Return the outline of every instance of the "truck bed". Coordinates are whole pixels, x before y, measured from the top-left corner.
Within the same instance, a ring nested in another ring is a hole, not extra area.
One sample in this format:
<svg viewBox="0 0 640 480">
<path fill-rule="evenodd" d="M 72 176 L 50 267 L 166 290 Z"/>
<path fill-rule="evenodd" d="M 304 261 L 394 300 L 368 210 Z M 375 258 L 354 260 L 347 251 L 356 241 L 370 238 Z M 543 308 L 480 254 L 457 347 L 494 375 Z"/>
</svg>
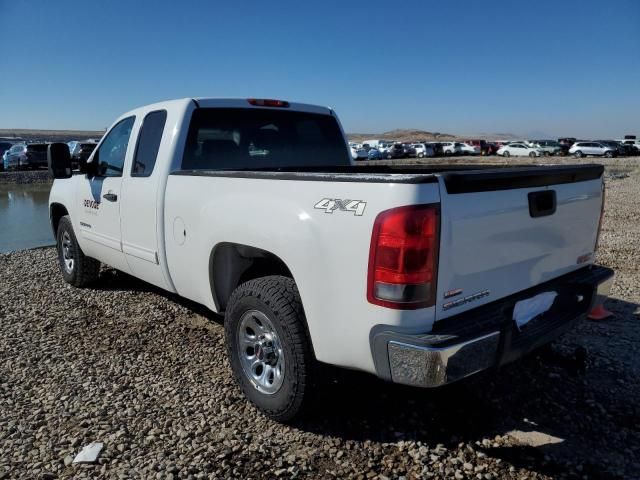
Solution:
<svg viewBox="0 0 640 480">
<path fill-rule="evenodd" d="M 436 175 L 443 176 L 448 193 L 458 193 L 532 187 L 546 185 L 570 183 L 595 179 L 602 175 L 604 167 L 598 164 L 568 165 L 536 165 L 518 166 L 463 164 L 443 164 L 438 166 L 430 165 L 372 165 L 332 166 L 257 169 L 187 170 L 174 171 L 171 175 L 181 175 L 286 180 L 342 182 L 399 183 L 417 184 L 437 182 Z"/>
</svg>

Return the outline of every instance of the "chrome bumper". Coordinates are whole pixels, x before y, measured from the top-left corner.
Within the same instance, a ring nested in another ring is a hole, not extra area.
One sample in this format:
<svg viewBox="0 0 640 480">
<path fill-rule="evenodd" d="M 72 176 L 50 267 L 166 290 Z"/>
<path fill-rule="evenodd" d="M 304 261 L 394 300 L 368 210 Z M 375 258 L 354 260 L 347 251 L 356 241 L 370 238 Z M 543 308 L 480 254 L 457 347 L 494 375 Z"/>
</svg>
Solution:
<svg viewBox="0 0 640 480">
<path fill-rule="evenodd" d="M 598 303 L 603 303 L 609 293 L 614 278 L 611 270 L 600 267 L 604 270 L 600 276 L 591 279 L 589 283 L 580 284 L 580 288 L 590 290 L 591 303 L 581 307 L 582 311 L 574 315 L 562 313 L 544 325 L 533 327 L 531 334 L 515 332 L 510 316 L 504 314 L 516 300 L 501 301 L 495 302 L 495 310 L 501 315 L 493 329 L 486 329 L 470 338 L 466 337 L 463 341 L 457 341 L 460 337 L 446 333 L 414 335 L 390 331 L 378 325 L 372 332 L 371 337 L 372 352 L 378 376 L 393 382 L 408 385 L 424 387 L 436 387 L 451 383 L 473 374 L 489 368 L 507 363 L 546 343 L 550 342 L 570 328 Z M 466 316 L 468 322 L 473 323 L 474 311 L 468 311 Z"/>
</svg>

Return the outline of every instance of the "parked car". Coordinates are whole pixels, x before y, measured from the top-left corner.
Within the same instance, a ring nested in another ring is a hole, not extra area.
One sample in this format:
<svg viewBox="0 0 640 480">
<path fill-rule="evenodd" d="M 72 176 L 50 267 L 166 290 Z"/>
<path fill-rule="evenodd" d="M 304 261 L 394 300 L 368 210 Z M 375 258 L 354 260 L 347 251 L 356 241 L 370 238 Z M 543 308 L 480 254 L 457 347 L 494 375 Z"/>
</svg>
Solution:
<svg viewBox="0 0 640 480">
<path fill-rule="evenodd" d="M 434 149 L 429 145 L 425 143 L 417 143 L 411 145 L 414 149 L 418 158 L 431 157 L 435 156 Z"/>
<path fill-rule="evenodd" d="M 491 155 L 496 153 L 497 147 L 494 148 L 494 145 L 484 140 L 478 139 L 472 139 L 470 140 L 466 140 L 462 143 L 473 146 L 478 147 L 480 155 Z"/>
<path fill-rule="evenodd" d="M 405 144 L 407 143 L 403 144 L 402 145 L 404 149 L 404 157 L 416 157 L 417 153 L 415 149 L 412 145 L 413 144 Z"/>
<path fill-rule="evenodd" d="M 6 157 L 4 161 L 4 167 L 6 171 L 13 170 L 18 170 L 22 168 L 26 168 L 26 144 L 14 144 L 6 153 Z"/>
<path fill-rule="evenodd" d="M 498 144 L 494 142 L 487 142 L 486 145 L 485 154 L 483 155 L 496 155 L 499 148 Z"/>
<path fill-rule="evenodd" d="M 317 362 L 370 373 L 388 381 L 420 387 L 438 387 L 512 361 L 558 338 L 604 300 L 615 275 L 611 269 L 594 264 L 604 197 L 603 165 L 570 165 L 491 169 L 445 165 L 427 170 L 353 165 L 336 114 L 329 108 L 272 100 L 210 99 L 176 99 L 138 108 L 117 118 L 94 153 L 83 176 L 70 173 L 67 144 L 51 145 L 52 184 L 48 213 L 57 244 L 57 259 L 62 280 L 78 289 L 98 280 L 102 263 L 224 315 L 224 336 L 231 373 L 245 396 L 265 414 L 278 421 L 291 421 L 315 400 L 313 386 L 323 383 Z M 75 301 L 60 288 L 58 309 L 72 308 Z M 203 392 L 220 384 L 204 375 Z M 142 317 L 136 320 L 153 329 L 153 319 Z M 184 139 L 181 148 L 176 148 L 175 138 Z M 221 352 L 210 351 L 217 363 Z"/>
<path fill-rule="evenodd" d="M 542 151 L 545 156 L 559 155 L 562 154 L 562 148 L 560 144 L 556 141 L 550 140 L 530 140 L 528 144 L 533 147 L 538 149 Z"/>
<path fill-rule="evenodd" d="M 529 146 L 523 143 L 510 143 L 503 146 L 497 151 L 497 154 L 503 156 L 507 157 L 512 156 L 518 156 L 539 157 L 544 155 L 543 151 L 537 148 Z"/>
<path fill-rule="evenodd" d="M 462 150 L 460 145 L 462 145 L 460 143 L 456 142 L 441 142 L 444 156 L 458 155 L 460 154 Z"/>
<path fill-rule="evenodd" d="M 403 145 L 399 143 L 396 143 L 388 149 L 386 153 L 386 157 L 387 159 L 391 159 L 404 158 L 405 154 L 405 150 Z"/>
<path fill-rule="evenodd" d="M 634 156 L 640 154 L 640 142 L 639 140 L 631 139 L 626 139 L 626 138 L 622 140 L 618 140 L 626 146 L 626 150 L 631 153 L 627 153 Z"/>
<path fill-rule="evenodd" d="M 601 144 L 597 142 L 577 142 L 569 149 L 569 153 L 579 158 L 585 156 L 593 155 L 594 156 L 604 156 L 609 158 L 617 156 L 617 150 L 611 147 Z"/>
<path fill-rule="evenodd" d="M 427 142 L 426 145 L 430 146 L 434 151 L 434 156 L 439 157 L 444 156 L 443 143 L 439 142 Z"/>
<path fill-rule="evenodd" d="M 461 154 L 466 155 L 480 155 L 481 151 L 480 146 L 472 145 L 469 144 L 465 142 L 461 142 L 460 144 Z"/>
<path fill-rule="evenodd" d="M 370 148 L 368 152 L 368 159 L 371 160 L 379 160 L 384 158 L 381 152 L 376 148 Z"/>
<path fill-rule="evenodd" d="M 2 170 L 5 171 L 9 170 L 8 165 L 8 159 L 7 161 L 9 150 L 7 150 L 3 153 L 2 158 Z"/>
<path fill-rule="evenodd" d="M 4 154 L 12 147 L 12 143 L 3 141 L 1 142 L 0 143 L 0 156 L 2 156 L 3 160 L 0 164 L 0 171 L 4 170 Z"/>
<path fill-rule="evenodd" d="M 354 145 L 350 145 L 351 157 L 352 155 L 353 160 L 365 160 L 368 158 L 368 154 L 367 150 L 356 144 L 352 144 Z"/>
<path fill-rule="evenodd" d="M 595 140 L 602 145 L 610 147 L 616 151 L 616 156 L 625 156 L 630 154 L 631 149 L 628 148 L 628 146 L 620 142 L 613 140 Z"/>
<path fill-rule="evenodd" d="M 565 155 L 569 155 L 569 150 L 573 144 L 577 141 L 577 139 L 573 137 L 563 137 L 565 138 L 560 138 L 559 137 L 558 142 L 561 148 L 562 152 L 561 154 Z"/>
<path fill-rule="evenodd" d="M 72 168 L 77 169 L 80 163 L 87 160 L 97 145 L 97 143 L 91 142 L 69 142 L 74 144 L 72 148 L 70 145 L 70 153 L 72 164 Z"/>
</svg>

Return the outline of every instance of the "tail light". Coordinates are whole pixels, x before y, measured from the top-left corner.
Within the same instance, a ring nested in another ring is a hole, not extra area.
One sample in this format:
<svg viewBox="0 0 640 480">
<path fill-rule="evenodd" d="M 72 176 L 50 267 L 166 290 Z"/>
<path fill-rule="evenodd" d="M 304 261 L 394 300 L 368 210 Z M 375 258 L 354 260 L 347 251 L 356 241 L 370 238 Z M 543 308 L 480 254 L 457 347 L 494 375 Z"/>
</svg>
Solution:
<svg viewBox="0 0 640 480">
<path fill-rule="evenodd" d="M 273 107 L 286 108 L 290 107 L 289 102 L 281 100 L 267 99 L 255 99 L 251 98 L 247 99 L 248 103 L 254 106 L 260 106 Z"/>
<path fill-rule="evenodd" d="M 414 309 L 428 307 L 435 304 L 439 239 L 439 206 L 435 204 L 400 207 L 385 211 L 378 215 L 374 224 L 370 249 L 368 279 L 367 298 L 370 303 L 394 309 Z"/>
</svg>

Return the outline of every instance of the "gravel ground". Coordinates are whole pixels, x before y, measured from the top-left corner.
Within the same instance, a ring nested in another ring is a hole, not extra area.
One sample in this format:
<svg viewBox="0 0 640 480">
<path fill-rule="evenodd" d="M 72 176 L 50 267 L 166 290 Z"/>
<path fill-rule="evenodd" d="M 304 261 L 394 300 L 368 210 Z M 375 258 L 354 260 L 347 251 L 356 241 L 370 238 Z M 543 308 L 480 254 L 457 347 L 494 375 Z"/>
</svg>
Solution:
<svg viewBox="0 0 640 480">
<path fill-rule="evenodd" d="M 617 317 L 603 322 L 585 322 L 544 351 L 503 368 L 437 391 L 414 389 L 387 384 L 365 374 L 327 370 L 327 380 L 310 417 L 293 427 L 280 425 L 261 416 L 246 402 L 232 381 L 224 351 L 221 319 L 201 308 L 113 270 L 104 270 L 96 287 L 82 291 L 64 284 L 57 270 L 55 251 L 49 248 L 0 255 L 0 478 L 402 478 L 512 478 L 640 478 L 640 359 L 636 351 L 640 340 L 640 324 L 637 311 L 640 300 L 640 175 L 633 164 L 619 165 L 609 170 L 606 216 L 598 261 L 618 270 L 609 307 Z M 105 443 L 97 464 L 79 465 L 70 463 L 82 447 L 96 440 Z M 582 372 L 572 357 L 577 346 L 588 348 L 586 372 Z"/>
</svg>

